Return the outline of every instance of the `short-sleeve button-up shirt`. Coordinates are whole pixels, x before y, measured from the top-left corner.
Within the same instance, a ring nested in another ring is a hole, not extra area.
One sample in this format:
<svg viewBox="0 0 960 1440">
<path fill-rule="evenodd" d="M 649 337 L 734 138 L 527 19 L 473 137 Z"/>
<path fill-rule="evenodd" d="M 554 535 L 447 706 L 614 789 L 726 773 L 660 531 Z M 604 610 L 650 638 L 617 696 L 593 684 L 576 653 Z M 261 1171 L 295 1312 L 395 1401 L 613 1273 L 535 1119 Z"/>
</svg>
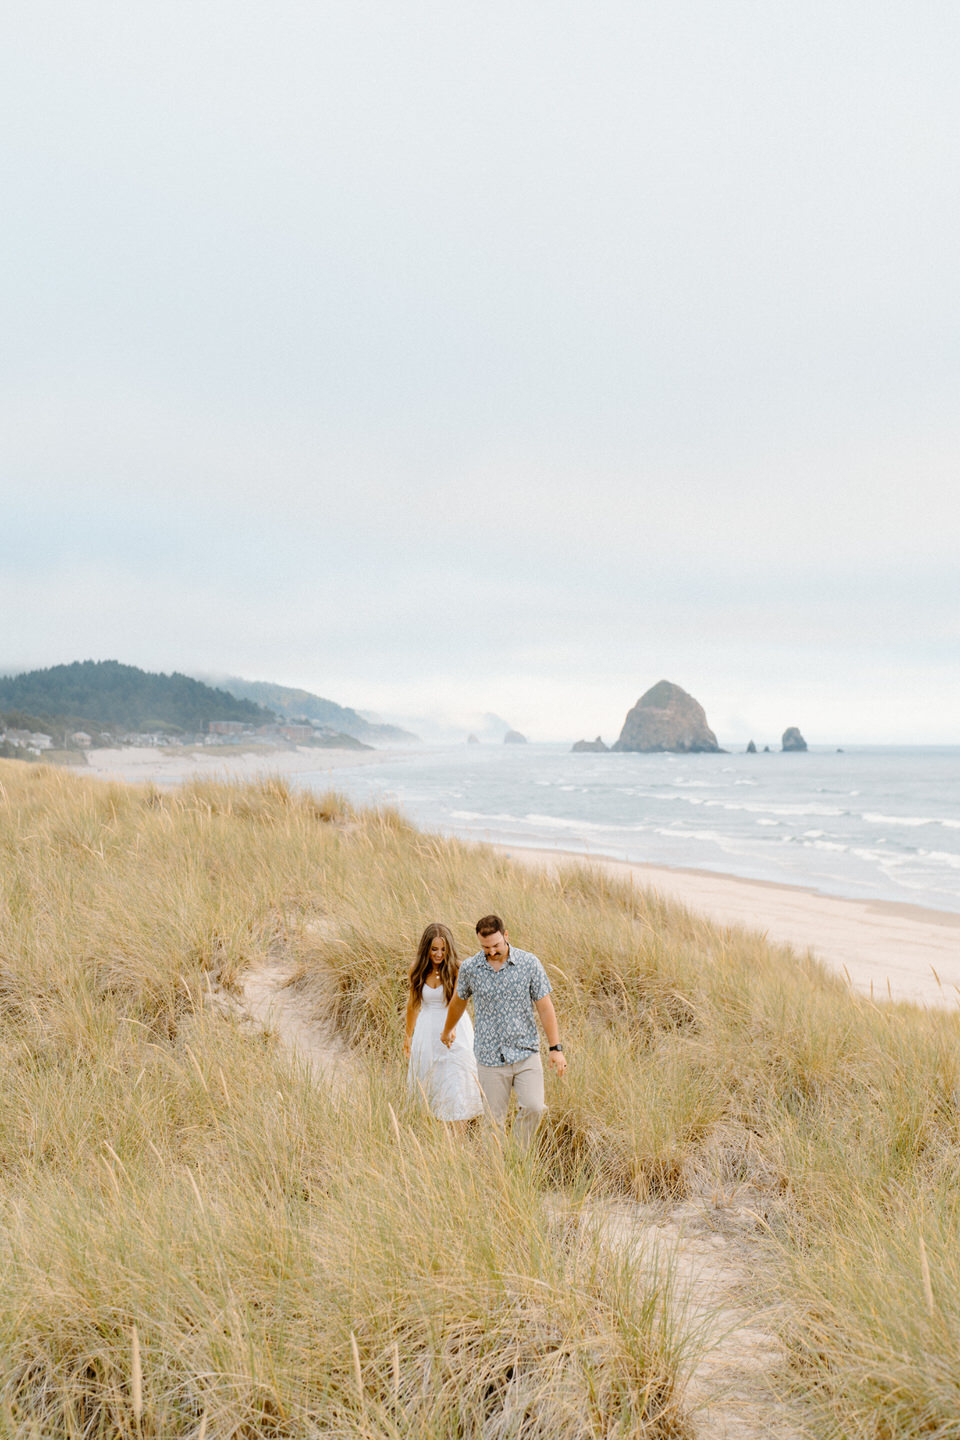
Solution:
<svg viewBox="0 0 960 1440">
<path fill-rule="evenodd" d="M 473 996 L 475 1025 L 474 1048 L 478 1063 L 487 1066 L 498 1066 L 520 1062 L 539 1050 L 540 1044 L 533 1004 L 551 993 L 552 988 L 542 964 L 534 954 L 510 945 L 508 957 L 499 969 L 492 968 L 482 950 L 467 959 L 460 966 L 456 991 L 463 1000 Z"/>
</svg>

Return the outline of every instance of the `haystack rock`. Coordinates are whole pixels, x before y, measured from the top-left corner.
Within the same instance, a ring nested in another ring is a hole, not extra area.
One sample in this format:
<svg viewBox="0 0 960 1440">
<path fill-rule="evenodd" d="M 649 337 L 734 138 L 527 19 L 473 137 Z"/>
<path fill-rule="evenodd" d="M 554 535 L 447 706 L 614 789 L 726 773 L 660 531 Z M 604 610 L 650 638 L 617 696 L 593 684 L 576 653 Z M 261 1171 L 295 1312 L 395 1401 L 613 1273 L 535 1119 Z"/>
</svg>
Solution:
<svg viewBox="0 0 960 1440">
<path fill-rule="evenodd" d="M 527 740 L 525 736 L 518 731 L 511 729 L 504 736 L 504 744 L 526 744 Z"/>
<path fill-rule="evenodd" d="M 619 738 L 612 748 L 616 751 L 647 752 L 666 751 L 684 753 L 721 751 L 716 737 L 708 725 L 703 707 L 679 686 L 663 679 L 646 692 L 627 715 Z"/>
<path fill-rule="evenodd" d="M 609 748 L 598 735 L 594 741 L 579 740 L 572 745 L 571 752 L 608 752 Z"/>
<path fill-rule="evenodd" d="M 480 744 L 479 738 L 475 734 L 471 734 L 468 735 L 466 743 L 472 745 L 476 745 Z"/>
<path fill-rule="evenodd" d="M 751 739 L 747 745 L 745 753 L 750 754 L 757 754 L 757 748 L 755 742 Z"/>
<path fill-rule="evenodd" d="M 790 727 L 783 733 L 782 740 L 782 751 L 805 751 L 809 748 L 798 727 Z"/>
</svg>

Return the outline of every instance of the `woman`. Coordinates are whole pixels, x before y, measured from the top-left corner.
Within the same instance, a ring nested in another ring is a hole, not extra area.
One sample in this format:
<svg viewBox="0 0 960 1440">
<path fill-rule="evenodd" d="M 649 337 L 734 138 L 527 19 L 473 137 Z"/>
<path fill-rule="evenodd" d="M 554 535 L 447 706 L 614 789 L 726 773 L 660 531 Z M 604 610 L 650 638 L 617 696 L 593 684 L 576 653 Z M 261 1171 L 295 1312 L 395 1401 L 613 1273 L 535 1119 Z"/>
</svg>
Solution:
<svg viewBox="0 0 960 1440">
<path fill-rule="evenodd" d="M 453 937 L 446 925 L 434 922 L 427 925 L 420 940 L 416 957 L 410 969 L 404 1054 L 409 1059 L 408 1086 L 411 1094 L 422 1093 L 435 1117 L 447 1122 L 465 1122 L 481 1114 L 483 1107 L 473 1048 L 473 1029 L 469 1014 L 464 1014 L 457 1027 L 453 1043 L 448 1050 L 440 1041 L 448 1004 L 454 993 L 459 965 Z"/>
</svg>

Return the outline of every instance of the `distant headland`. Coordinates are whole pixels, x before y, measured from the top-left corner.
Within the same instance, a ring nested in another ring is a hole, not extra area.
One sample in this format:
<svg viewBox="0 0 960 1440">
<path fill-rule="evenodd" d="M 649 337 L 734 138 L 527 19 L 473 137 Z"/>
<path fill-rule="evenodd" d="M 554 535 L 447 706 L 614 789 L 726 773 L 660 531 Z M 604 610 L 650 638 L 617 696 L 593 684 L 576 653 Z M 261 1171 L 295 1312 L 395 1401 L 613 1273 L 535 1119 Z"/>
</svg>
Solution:
<svg viewBox="0 0 960 1440">
<path fill-rule="evenodd" d="M 369 720 L 358 712 L 302 690 L 227 676 L 216 685 L 179 673 L 154 673 L 113 660 L 85 660 L 0 678 L 0 755 L 27 760 L 41 758 L 84 764 L 87 750 L 114 746 L 247 746 L 276 751 L 304 746 L 364 750 L 378 744 L 414 743 L 418 737 L 398 727 Z"/>
</svg>

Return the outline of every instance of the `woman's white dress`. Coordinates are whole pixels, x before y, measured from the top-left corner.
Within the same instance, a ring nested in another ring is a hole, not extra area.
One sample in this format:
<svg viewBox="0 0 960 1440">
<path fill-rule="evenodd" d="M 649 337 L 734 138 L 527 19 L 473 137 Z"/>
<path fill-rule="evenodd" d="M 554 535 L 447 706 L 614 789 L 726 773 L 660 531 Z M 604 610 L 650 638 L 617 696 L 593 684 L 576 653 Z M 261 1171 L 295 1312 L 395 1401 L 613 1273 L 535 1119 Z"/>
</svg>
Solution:
<svg viewBox="0 0 960 1440">
<path fill-rule="evenodd" d="M 441 1044 L 441 1039 L 447 1007 L 443 986 L 432 987 L 424 985 L 421 992 L 421 1003 L 413 1033 L 408 1071 L 408 1087 L 411 1095 L 423 1095 L 436 1118 L 445 1121 L 466 1120 L 482 1114 L 483 1106 L 473 1047 L 473 1027 L 469 1014 L 465 1012 L 457 1024 L 454 1041 L 449 1050 Z"/>
</svg>

